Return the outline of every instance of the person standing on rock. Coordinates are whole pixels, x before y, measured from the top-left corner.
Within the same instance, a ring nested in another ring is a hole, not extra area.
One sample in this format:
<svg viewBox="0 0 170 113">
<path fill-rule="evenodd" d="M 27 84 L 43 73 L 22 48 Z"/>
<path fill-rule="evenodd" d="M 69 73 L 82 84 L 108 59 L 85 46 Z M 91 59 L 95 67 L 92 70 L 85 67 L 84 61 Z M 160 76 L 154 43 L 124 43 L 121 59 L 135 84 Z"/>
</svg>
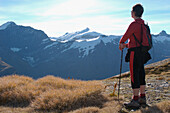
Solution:
<svg viewBox="0 0 170 113">
<path fill-rule="evenodd" d="M 142 61 L 142 57 L 141 53 L 140 44 L 135 41 L 134 34 L 140 42 L 142 40 L 141 37 L 146 37 L 146 33 L 147 31 L 145 27 L 144 26 L 144 20 L 142 19 L 141 18 L 144 11 L 144 9 L 142 5 L 141 4 L 137 4 L 132 7 L 131 15 L 134 20 L 129 26 L 127 30 L 120 40 L 119 45 L 119 49 L 122 50 L 126 47 L 128 48 L 128 53 L 125 58 L 125 61 L 129 59 L 130 74 L 131 78 L 131 83 L 133 91 L 133 98 L 130 103 L 125 103 L 126 108 L 127 107 L 134 108 L 139 108 L 140 106 L 140 104 L 146 104 L 145 89 L 146 82 L 145 81 L 145 75 L 144 64 Z M 144 38 L 142 43 L 144 46 L 148 46 L 148 45 L 147 41 L 146 44 Z M 127 39 L 128 41 L 128 43 L 124 43 L 126 42 Z M 139 96 L 139 92 L 140 90 L 140 94 Z M 140 31 L 144 30 L 143 31 L 143 32 Z"/>
</svg>

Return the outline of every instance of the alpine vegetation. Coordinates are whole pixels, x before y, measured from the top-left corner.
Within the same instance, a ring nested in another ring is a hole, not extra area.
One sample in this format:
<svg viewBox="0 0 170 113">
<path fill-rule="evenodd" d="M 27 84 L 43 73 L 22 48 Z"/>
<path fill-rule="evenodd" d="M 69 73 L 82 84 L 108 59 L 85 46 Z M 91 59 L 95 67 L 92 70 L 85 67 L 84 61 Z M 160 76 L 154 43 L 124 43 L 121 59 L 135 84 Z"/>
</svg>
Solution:
<svg viewBox="0 0 170 113">
<path fill-rule="evenodd" d="M 61 78 L 52 76 L 50 75 L 44 77 L 37 80 L 35 80 L 29 77 L 16 75 L 11 75 L 13 76 L 7 76 L 0 78 L 0 105 L 4 106 L 15 107 L 30 107 L 36 110 L 40 110 L 50 111 L 57 110 L 57 112 L 67 111 L 89 106 L 101 106 L 103 102 L 107 100 L 100 94 L 103 88 L 103 87 L 100 82 L 101 81 L 91 81 L 69 80 L 65 80 Z"/>
</svg>

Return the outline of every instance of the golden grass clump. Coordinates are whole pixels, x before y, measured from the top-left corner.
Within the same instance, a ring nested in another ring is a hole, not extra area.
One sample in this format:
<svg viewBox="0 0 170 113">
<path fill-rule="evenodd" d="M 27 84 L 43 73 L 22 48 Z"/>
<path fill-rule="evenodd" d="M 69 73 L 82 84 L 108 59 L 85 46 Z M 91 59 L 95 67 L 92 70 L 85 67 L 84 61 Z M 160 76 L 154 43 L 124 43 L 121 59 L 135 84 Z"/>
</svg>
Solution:
<svg viewBox="0 0 170 113">
<path fill-rule="evenodd" d="M 160 74 L 166 72 L 168 72 L 170 68 L 170 63 L 168 62 L 166 63 L 164 63 L 158 66 L 154 66 L 154 65 L 150 67 L 146 67 L 145 69 L 145 73 L 149 75 L 150 74 Z"/>
<path fill-rule="evenodd" d="M 22 76 L 16 75 L 11 75 L 13 76 L 8 76 L 0 78 L 0 105 L 10 106 L 17 107 L 26 107 L 28 106 L 36 110 L 58 111 L 59 112 L 67 111 L 72 110 L 86 106 L 102 106 L 102 102 L 106 100 L 105 99 L 101 94 L 101 92 L 103 88 L 100 81 L 93 81 L 69 80 L 65 80 L 61 78 L 52 76 L 46 76 L 42 78 L 35 80 L 29 77 Z"/>
<path fill-rule="evenodd" d="M 101 94 L 101 89 L 103 89 L 103 87 L 97 82 L 86 81 L 74 80 L 64 80 L 70 83 L 69 86 L 73 86 L 72 85 L 76 88 L 70 87 L 70 89 L 67 88 L 69 87 L 59 88 L 60 89 L 55 88 L 47 91 L 43 93 L 39 96 L 31 103 L 31 107 L 32 107 L 37 110 L 43 110 L 50 111 L 57 110 L 57 112 L 60 112 L 67 111 L 79 108 L 86 106 L 101 106 L 103 101 L 105 101 L 105 99 Z"/>
<path fill-rule="evenodd" d="M 32 78 L 24 76 L 13 75 L 11 76 L 7 76 L 0 78 L 0 105 L 4 105 L 5 103 L 5 105 L 14 106 L 20 106 L 21 103 L 22 105 L 23 106 L 28 105 L 30 98 L 30 97 L 27 92 L 25 92 L 22 88 L 23 86 L 28 84 L 32 82 L 33 80 Z"/>
<path fill-rule="evenodd" d="M 139 110 L 133 113 L 170 113 L 170 101 L 164 101 L 162 102 L 161 102 L 148 108 Z"/>
<path fill-rule="evenodd" d="M 33 79 L 29 77 L 23 76 L 13 75 L 11 76 L 5 76 L 0 78 L 0 92 L 5 90 L 9 90 L 15 88 L 15 87 L 25 85 L 33 81 Z"/>
<path fill-rule="evenodd" d="M 97 106 L 89 107 L 83 107 L 79 109 L 77 109 L 73 111 L 72 111 L 68 113 L 120 113 L 118 112 L 122 113 L 124 112 L 121 112 L 122 106 L 122 101 L 123 103 L 122 99 L 120 99 L 120 103 L 118 103 L 117 98 L 118 97 L 108 97 L 108 96 L 104 94 L 103 97 L 104 95 L 107 99 L 107 103 L 106 101 L 102 106 L 102 107 Z"/>
<path fill-rule="evenodd" d="M 76 110 L 68 113 L 99 113 L 100 109 L 97 107 L 88 107 L 84 108 L 78 109 Z"/>
<path fill-rule="evenodd" d="M 45 86 L 46 87 L 54 89 L 53 88 L 59 89 L 60 88 L 68 89 L 72 89 L 78 86 L 75 85 L 77 84 L 73 84 L 69 82 L 67 81 L 69 80 L 65 80 L 59 77 L 56 77 L 50 75 L 46 76 L 37 80 L 36 83 L 37 84 L 41 86 Z"/>
</svg>

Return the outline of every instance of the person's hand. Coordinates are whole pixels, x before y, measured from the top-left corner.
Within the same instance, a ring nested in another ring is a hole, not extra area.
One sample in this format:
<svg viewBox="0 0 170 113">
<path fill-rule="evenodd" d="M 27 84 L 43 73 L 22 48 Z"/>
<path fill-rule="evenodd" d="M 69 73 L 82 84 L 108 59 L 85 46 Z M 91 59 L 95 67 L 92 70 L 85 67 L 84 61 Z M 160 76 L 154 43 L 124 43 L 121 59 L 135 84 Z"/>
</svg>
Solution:
<svg viewBox="0 0 170 113">
<path fill-rule="evenodd" d="M 119 49 L 122 50 L 126 47 L 126 44 L 122 43 L 119 44 Z"/>
</svg>

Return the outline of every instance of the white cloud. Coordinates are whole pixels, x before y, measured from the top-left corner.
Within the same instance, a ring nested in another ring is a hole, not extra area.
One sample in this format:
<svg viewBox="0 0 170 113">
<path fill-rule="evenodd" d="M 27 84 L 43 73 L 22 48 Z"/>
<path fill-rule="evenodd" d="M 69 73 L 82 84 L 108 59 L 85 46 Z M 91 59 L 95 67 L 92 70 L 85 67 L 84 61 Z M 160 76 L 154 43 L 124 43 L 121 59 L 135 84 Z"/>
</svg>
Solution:
<svg viewBox="0 0 170 113">
<path fill-rule="evenodd" d="M 95 6 L 99 4 L 100 3 L 95 0 L 70 0 L 63 2 L 64 3 L 53 5 L 55 6 L 49 7 L 49 9 L 48 10 L 42 13 L 37 13 L 37 15 L 44 16 L 56 16 L 54 15 L 62 16 L 66 15 L 73 16 L 84 14 L 91 13 L 97 11 L 94 8 Z"/>
<path fill-rule="evenodd" d="M 99 0 L 68 0 L 66 1 L 65 1 L 59 4 L 57 3 L 49 7 L 48 5 L 48 7 L 49 9 L 43 12 L 36 12 L 35 14 L 39 16 L 77 16 L 87 14 L 94 14 L 103 12 L 118 11 L 128 9 L 124 7 L 120 7 L 116 6 L 117 2 L 110 2 Z M 114 4 L 111 4 L 112 3 Z"/>
<path fill-rule="evenodd" d="M 0 7 L 0 11 L 4 11 L 4 8 Z"/>
<path fill-rule="evenodd" d="M 57 4 L 51 7 L 49 7 L 49 9 L 43 13 L 37 13 L 38 15 L 45 16 L 74 16 L 86 14 L 91 14 L 95 12 L 97 12 L 102 9 L 98 8 L 102 5 L 101 4 L 99 1 L 95 0 L 69 0 L 60 4 Z"/>
<path fill-rule="evenodd" d="M 30 26 L 34 27 L 34 28 L 43 30 L 48 35 L 54 37 L 62 35 L 66 32 L 73 32 L 78 31 L 87 27 L 91 28 L 90 29 L 107 35 L 110 34 L 117 35 L 115 34 L 121 35 L 125 32 L 128 26 L 133 19 L 130 16 L 130 12 L 131 8 L 134 4 L 134 1 L 128 1 L 128 0 L 120 2 L 121 1 L 111 0 L 64 0 L 60 2 L 57 0 L 52 0 L 48 1 L 46 0 L 42 0 L 44 1 L 29 2 L 33 4 L 20 4 L 14 5 L 11 7 L 6 7 L 6 11 L 15 14 L 14 17 L 19 13 L 19 17 L 23 14 L 30 15 L 29 19 L 23 16 L 19 18 L 20 19 L 15 21 L 21 22 L 20 20 L 22 19 L 22 23 L 18 23 L 18 24 Z M 148 11 L 149 12 L 147 15 L 144 14 L 144 16 L 150 25 L 154 25 L 154 26 L 163 24 L 170 23 L 170 21 L 166 19 L 161 19 L 161 17 L 169 17 L 169 13 L 164 14 L 158 13 L 150 13 L 149 11 L 151 11 L 157 9 L 159 10 L 164 9 L 168 9 L 166 4 L 166 8 L 155 7 L 152 7 L 153 4 L 148 4 L 148 0 L 147 2 L 143 4 L 146 8 L 146 12 Z M 24 23 L 25 20 L 30 22 L 32 23 Z M 0 11 L 5 9 L 0 7 Z M 0 19 L 3 19 L 6 18 L 1 16 Z M 33 18 L 30 16 L 35 16 L 34 19 L 30 19 Z M 13 15 L 8 16 L 13 18 Z M 156 4 L 156 6 L 158 5 L 160 4 Z M 163 21 L 158 21 L 161 20 Z"/>
<path fill-rule="evenodd" d="M 150 24 L 157 24 L 155 25 L 161 24 L 165 24 L 170 23 L 170 20 L 158 21 L 153 21 L 155 20 L 151 21 L 150 20 Z"/>
<path fill-rule="evenodd" d="M 8 17 L 4 16 L 2 16 L 1 14 L 0 19 L 6 19 Z"/>
<path fill-rule="evenodd" d="M 131 19 L 129 18 L 124 18 L 120 19 L 115 17 L 109 16 L 98 16 L 94 17 L 83 17 L 68 19 L 62 20 L 58 20 L 48 21 L 48 20 L 43 22 L 29 23 L 22 23 L 22 25 L 27 25 L 34 27 L 34 28 L 43 30 L 48 36 L 55 37 L 62 35 L 67 32 L 73 32 L 78 31 L 87 27 L 89 27 L 91 30 L 99 32 L 107 35 L 112 34 L 112 35 L 119 34 L 119 35 L 124 33 L 130 23 Z"/>
</svg>

